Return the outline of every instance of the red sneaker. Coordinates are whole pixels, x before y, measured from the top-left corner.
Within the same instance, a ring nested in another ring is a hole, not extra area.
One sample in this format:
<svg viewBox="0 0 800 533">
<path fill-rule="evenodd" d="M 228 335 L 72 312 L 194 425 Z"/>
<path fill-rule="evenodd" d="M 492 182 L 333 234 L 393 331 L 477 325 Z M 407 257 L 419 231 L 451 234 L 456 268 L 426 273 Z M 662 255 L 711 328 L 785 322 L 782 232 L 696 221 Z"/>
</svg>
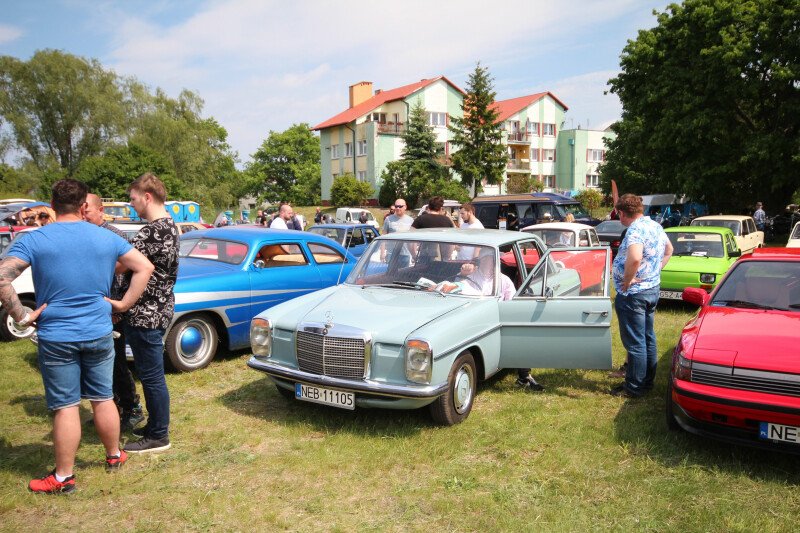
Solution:
<svg viewBox="0 0 800 533">
<path fill-rule="evenodd" d="M 74 492 L 76 490 L 75 477 L 74 475 L 69 476 L 62 482 L 57 481 L 55 474 L 55 469 L 51 473 L 44 477 L 31 480 L 29 484 L 29 490 L 35 493 L 50 494 L 62 493 L 67 494 Z"/>
<path fill-rule="evenodd" d="M 120 449 L 120 455 L 117 457 L 112 457 L 106 456 L 105 462 L 105 466 L 107 471 L 116 470 L 120 468 L 128 459 L 128 454 L 124 450 Z"/>
</svg>

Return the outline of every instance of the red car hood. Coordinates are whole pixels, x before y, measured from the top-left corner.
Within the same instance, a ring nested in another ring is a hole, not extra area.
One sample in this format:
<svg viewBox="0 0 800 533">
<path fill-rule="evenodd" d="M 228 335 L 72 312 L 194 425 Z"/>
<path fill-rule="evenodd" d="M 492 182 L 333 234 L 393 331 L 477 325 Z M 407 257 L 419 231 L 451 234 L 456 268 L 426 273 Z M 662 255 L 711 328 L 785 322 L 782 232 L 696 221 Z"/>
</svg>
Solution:
<svg viewBox="0 0 800 533">
<path fill-rule="evenodd" d="M 704 312 L 697 341 L 693 355 L 694 360 L 745 368 L 779 372 L 800 373 L 800 312 L 765 311 L 736 308 L 707 307 Z"/>
</svg>

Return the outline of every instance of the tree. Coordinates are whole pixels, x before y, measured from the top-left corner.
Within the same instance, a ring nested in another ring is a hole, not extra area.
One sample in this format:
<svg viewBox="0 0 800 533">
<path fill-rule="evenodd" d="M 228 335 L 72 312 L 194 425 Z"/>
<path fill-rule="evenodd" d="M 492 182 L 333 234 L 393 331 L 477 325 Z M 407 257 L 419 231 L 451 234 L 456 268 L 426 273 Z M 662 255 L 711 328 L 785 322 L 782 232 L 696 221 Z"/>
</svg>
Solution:
<svg viewBox="0 0 800 533">
<path fill-rule="evenodd" d="M 248 191 L 270 202 L 287 201 L 295 205 L 315 205 L 320 202 L 321 194 L 320 143 L 318 137 L 312 133 L 308 124 L 304 123 L 294 125 L 282 132 L 270 131 L 268 137 L 252 157 L 253 161 L 247 166 Z"/>
<path fill-rule="evenodd" d="M 502 142 L 502 124 L 498 123 L 498 114 L 493 105 L 496 93 L 492 90 L 492 81 L 487 70 L 478 63 L 474 71 L 469 77 L 466 94 L 462 103 L 463 118 L 452 117 L 449 129 L 454 134 L 450 144 L 456 149 L 451 158 L 454 171 L 459 174 L 464 185 L 477 193 L 481 190 L 482 179 L 488 184 L 501 183 L 505 174 L 507 163 L 507 154 Z"/>
<path fill-rule="evenodd" d="M 599 190 L 586 188 L 580 191 L 575 197 L 587 211 L 587 212 L 591 213 L 602 206 L 603 200 L 603 195 Z"/>
<path fill-rule="evenodd" d="M 538 181 L 538 179 L 533 179 L 530 175 L 522 173 L 516 173 L 511 175 L 507 181 L 507 192 L 510 194 L 519 194 L 532 192 L 531 191 L 534 185 L 534 181 Z"/>
<path fill-rule="evenodd" d="M 84 158 L 99 154 L 110 140 L 118 139 L 124 131 L 125 106 L 115 73 L 103 69 L 99 62 L 82 58 L 56 50 L 43 50 L 36 52 L 30 60 L 25 62 L 9 56 L 0 56 L 0 116 L 11 128 L 16 146 L 23 150 L 42 172 L 50 169 L 52 159 L 71 176 Z"/>
<path fill-rule="evenodd" d="M 469 198 L 468 190 L 450 178 L 449 169 L 442 164 L 442 154 L 432 127 L 428 125 L 425 108 L 420 101 L 411 108 L 406 130 L 402 137 L 404 145 L 400 160 L 389 162 L 381 175 L 382 185 L 379 194 L 379 204 L 388 206 L 398 198 L 404 198 L 410 206 L 417 206 L 425 202 L 433 195 L 439 195 L 466 202 Z"/>
<path fill-rule="evenodd" d="M 604 190 L 608 192 L 611 178 L 616 179 L 621 192 L 650 193 L 685 193 L 696 199 L 704 198 L 713 211 L 737 212 L 761 199 L 774 209 L 787 204 L 798 186 L 800 167 L 800 4 L 790 0 L 687 0 L 681 5 L 673 4 L 657 16 L 657 27 L 643 31 L 625 46 L 621 58 L 621 73 L 610 81 L 612 91 L 618 95 L 623 105 L 622 120 L 612 127 L 618 136 L 610 143 L 602 173 Z"/>
<path fill-rule="evenodd" d="M 105 197 L 112 197 L 118 200 L 123 200 L 127 198 L 127 188 L 135 178 L 147 172 L 155 173 L 164 183 L 170 199 L 185 197 L 188 193 L 185 189 L 185 185 L 177 180 L 169 161 L 162 155 L 148 148 L 131 143 L 126 146 L 120 146 L 109 149 L 101 156 L 95 156 L 84 159 L 75 174 L 75 178 L 87 184 L 89 190 Z"/>
<path fill-rule="evenodd" d="M 331 201 L 336 207 L 361 205 L 365 204 L 367 198 L 371 197 L 374 192 L 372 186 L 368 183 L 357 180 L 353 174 L 345 174 L 335 179 L 331 187 Z"/>
</svg>

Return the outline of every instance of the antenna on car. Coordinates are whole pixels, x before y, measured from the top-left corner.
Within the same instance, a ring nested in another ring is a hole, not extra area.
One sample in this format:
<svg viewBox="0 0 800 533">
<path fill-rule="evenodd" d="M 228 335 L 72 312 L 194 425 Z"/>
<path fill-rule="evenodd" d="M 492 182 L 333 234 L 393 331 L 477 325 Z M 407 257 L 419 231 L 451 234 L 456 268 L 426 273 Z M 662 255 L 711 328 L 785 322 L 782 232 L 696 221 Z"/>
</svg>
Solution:
<svg viewBox="0 0 800 533">
<path fill-rule="evenodd" d="M 345 235 L 346 237 L 344 245 L 345 251 L 345 260 L 341 263 L 340 270 L 338 275 L 336 284 L 338 285 L 341 280 L 341 276 L 343 272 L 344 265 L 348 262 L 347 251 L 351 242 L 354 231 L 352 231 Z"/>
</svg>

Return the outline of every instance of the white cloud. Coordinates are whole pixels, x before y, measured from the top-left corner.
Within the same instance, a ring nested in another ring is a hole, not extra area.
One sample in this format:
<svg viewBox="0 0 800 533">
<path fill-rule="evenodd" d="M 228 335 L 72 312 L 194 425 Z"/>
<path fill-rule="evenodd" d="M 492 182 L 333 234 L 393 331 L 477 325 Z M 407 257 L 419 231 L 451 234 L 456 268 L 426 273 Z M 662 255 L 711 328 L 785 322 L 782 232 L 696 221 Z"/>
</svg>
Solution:
<svg viewBox="0 0 800 533">
<path fill-rule="evenodd" d="M 133 75 L 151 86 L 160 86 L 175 95 L 183 87 L 198 91 L 206 102 L 206 110 L 230 131 L 230 141 L 244 159 L 255 150 L 270 129 L 281 130 L 293 123 L 321 121 L 343 110 L 347 103 L 347 85 L 367 79 L 386 89 L 443 73 L 458 84 L 479 59 L 492 68 L 516 69 L 522 79 L 508 88 L 530 85 L 525 79 L 543 56 L 557 54 L 559 48 L 583 33 L 586 41 L 606 22 L 642 8 L 640 0 L 591 0 L 559 4 L 544 0 L 511 0 L 495 6 L 482 0 L 381 2 L 350 0 L 334 3 L 321 0 L 298 2 L 248 0 L 209 2 L 191 17 L 167 27 L 158 24 L 159 15 L 119 13 L 119 4 L 104 5 L 102 16 L 113 40 L 110 54 L 103 60 L 121 74 Z M 571 106 L 588 95 L 599 105 L 601 96 L 580 89 L 580 75 L 550 88 Z M 599 78 L 590 79 L 592 85 L 598 89 Z"/>
<path fill-rule="evenodd" d="M 0 23 L 0 44 L 4 44 L 13 41 L 17 39 L 23 35 L 23 31 L 16 27 L 9 25 Z"/>
</svg>

